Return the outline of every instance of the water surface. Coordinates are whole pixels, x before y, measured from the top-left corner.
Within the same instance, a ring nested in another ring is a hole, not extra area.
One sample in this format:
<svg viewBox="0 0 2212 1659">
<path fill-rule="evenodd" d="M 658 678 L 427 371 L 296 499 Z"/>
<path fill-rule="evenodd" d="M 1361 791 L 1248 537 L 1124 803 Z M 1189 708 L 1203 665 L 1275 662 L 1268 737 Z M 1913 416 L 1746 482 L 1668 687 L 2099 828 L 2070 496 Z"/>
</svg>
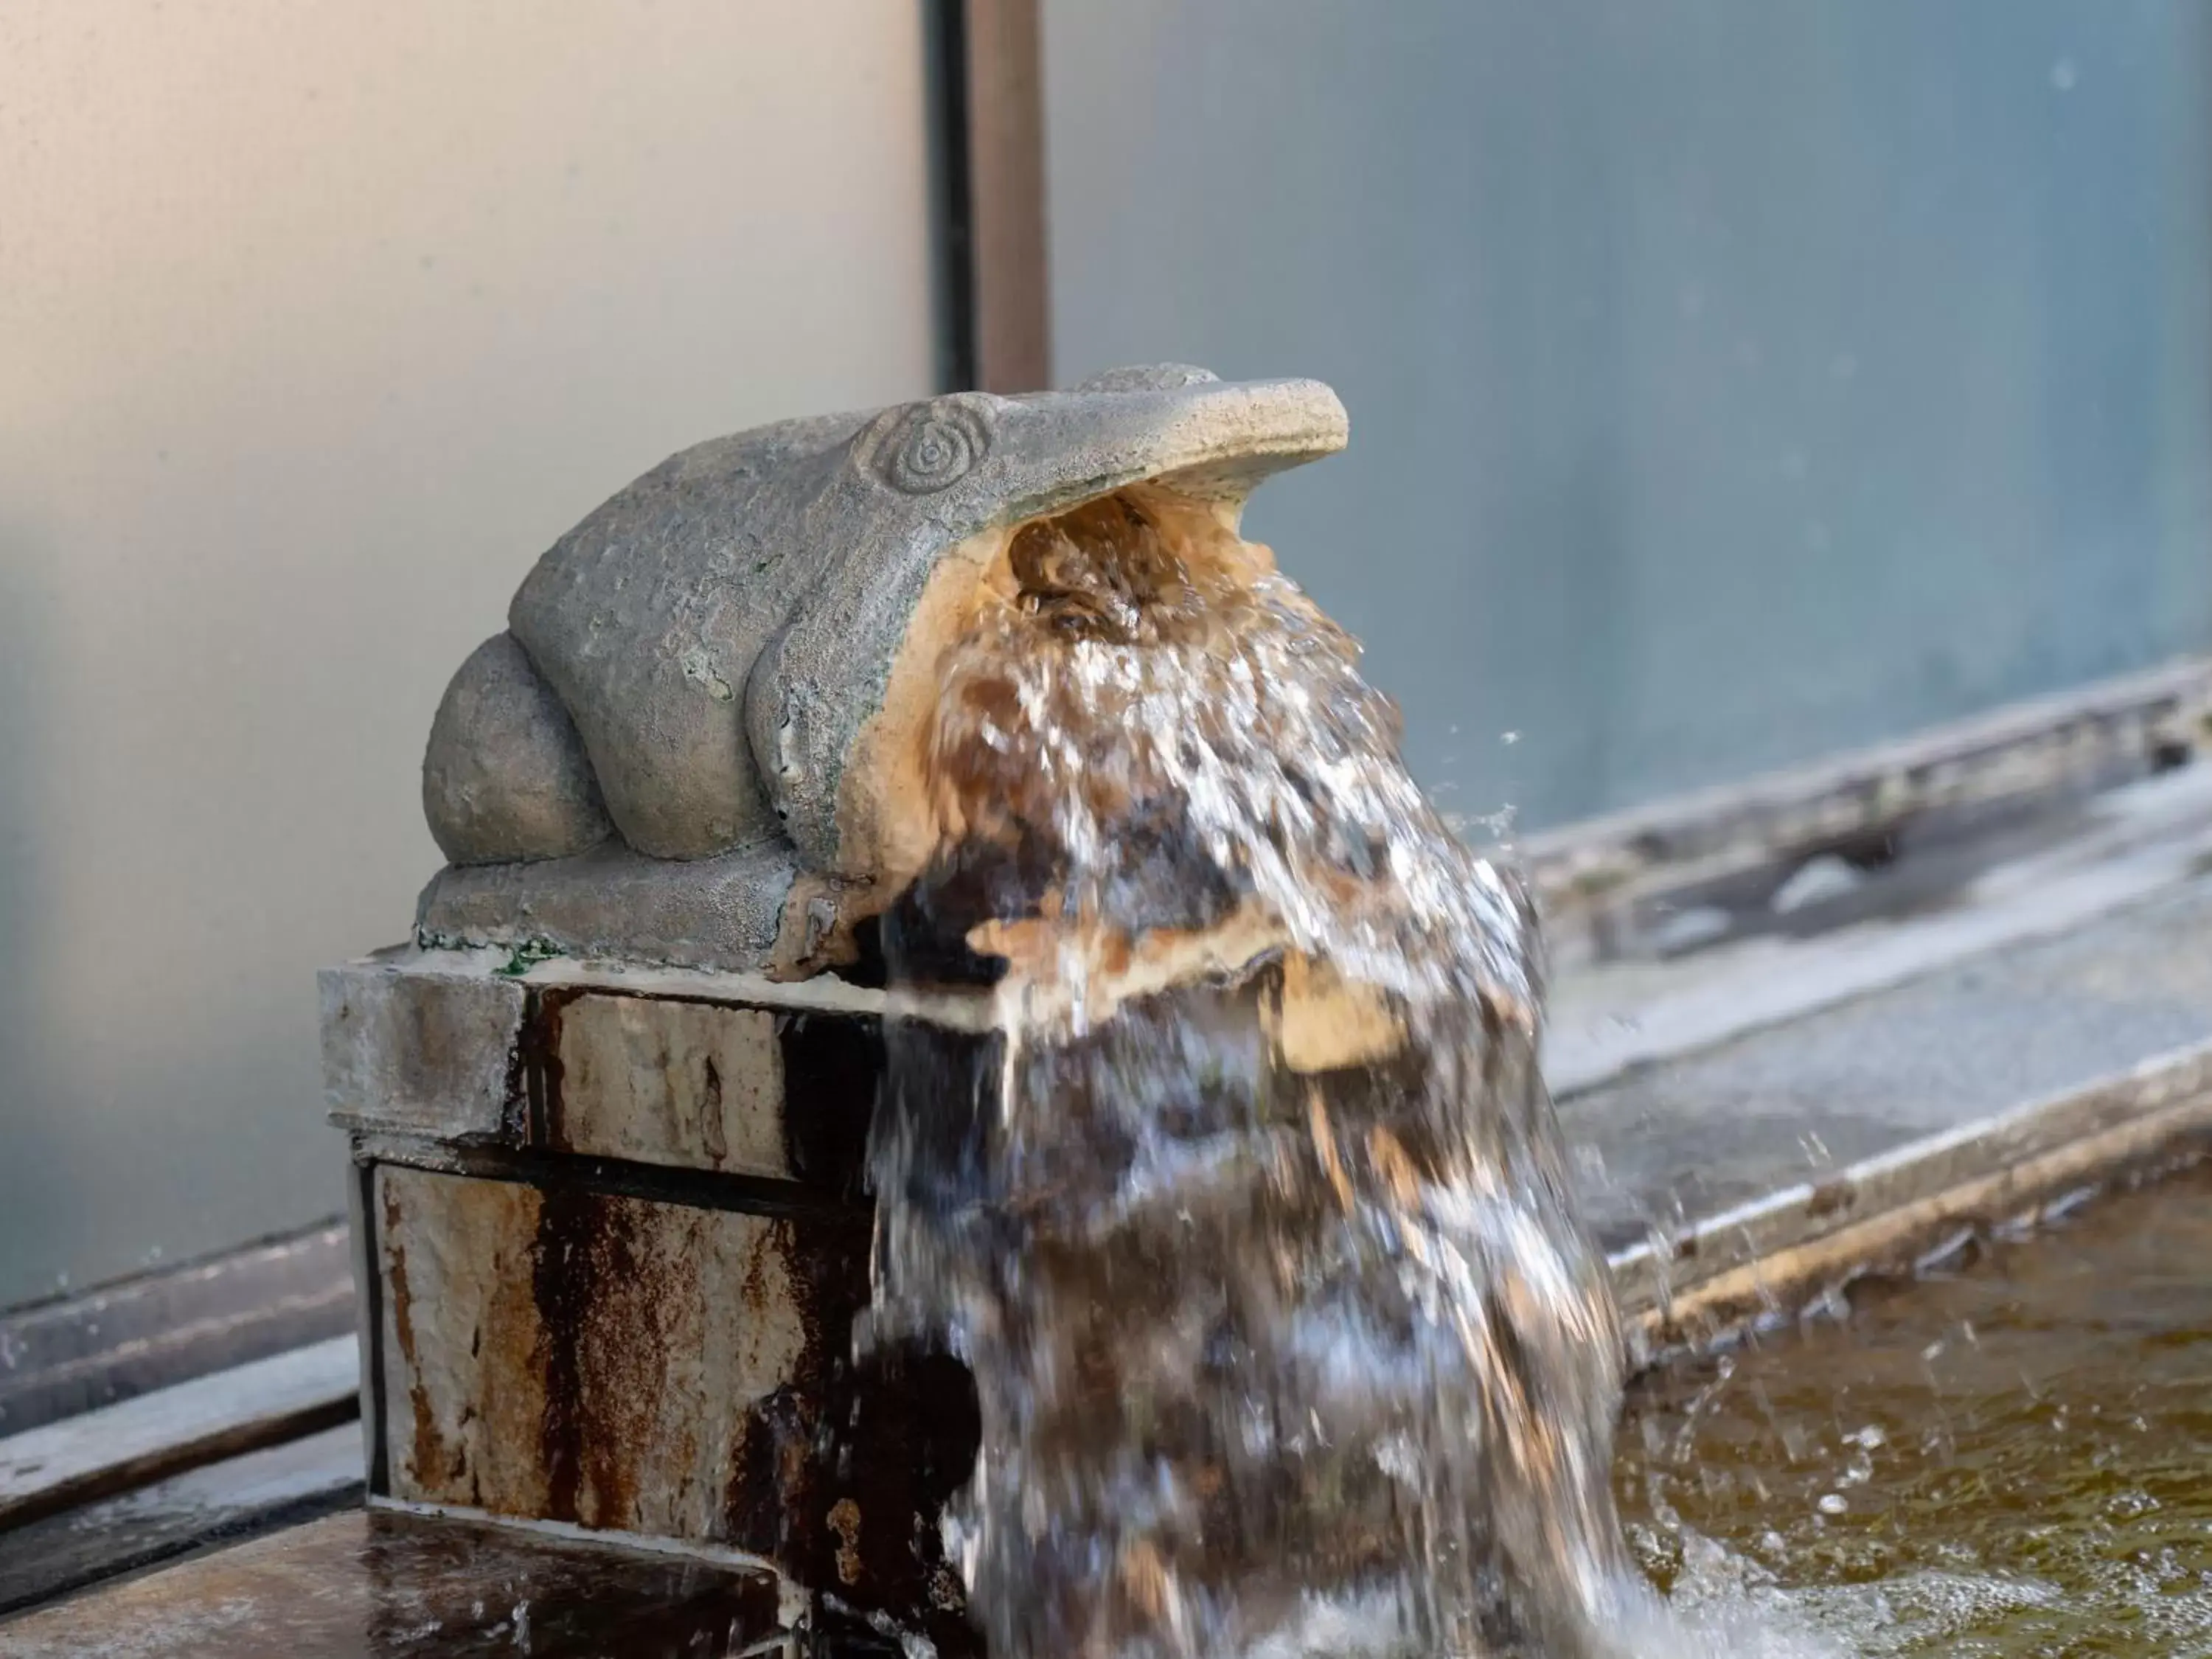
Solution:
<svg viewBox="0 0 2212 1659">
<path fill-rule="evenodd" d="M 1721 1607 L 1748 1600 L 1766 1605 L 1770 1620 L 1824 1629 L 1850 1653 L 1998 1659 L 2212 1656 L 2212 1168 L 2201 1166 L 2136 1193 L 2098 1200 L 2048 1232 L 1976 1245 L 1945 1272 L 1855 1294 L 1846 1318 L 1823 1319 L 1632 1389 L 1615 1468 L 1622 1508 L 1645 1568 L 1682 1603 Z"/>
</svg>

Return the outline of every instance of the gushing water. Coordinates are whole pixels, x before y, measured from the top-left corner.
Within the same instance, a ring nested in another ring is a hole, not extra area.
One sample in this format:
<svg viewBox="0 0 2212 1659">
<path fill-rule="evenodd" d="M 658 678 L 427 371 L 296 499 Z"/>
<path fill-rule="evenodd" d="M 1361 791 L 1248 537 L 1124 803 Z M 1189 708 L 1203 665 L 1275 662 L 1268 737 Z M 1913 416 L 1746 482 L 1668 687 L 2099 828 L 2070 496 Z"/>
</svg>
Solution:
<svg viewBox="0 0 2212 1659">
<path fill-rule="evenodd" d="M 994 1659 L 1293 1659 L 1294 1656 L 1648 1655 L 1671 1643 L 1621 1541 L 1607 1478 L 1621 1344 L 1601 1260 L 1575 1217 L 1536 1058 L 1541 970 L 1529 903 L 1509 876 L 1455 839 L 1400 763 L 1395 711 L 1358 676 L 1356 646 L 1206 507 L 1162 491 L 1129 490 L 1018 533 L 968 633 L 947 652 L 922 765 L 939 835 L 937 858 L 884 922 L 895 982 L 993 984 L 1002 1036 L 965 1049 L 917 1024 L 894 1038 L 894 1086 L 871 1154 L 879 1208 L 873 1335 L 931 1338 L 974 1369 L 983 1421 L 983 1457 L 948 1528 Z"/>
</svg>

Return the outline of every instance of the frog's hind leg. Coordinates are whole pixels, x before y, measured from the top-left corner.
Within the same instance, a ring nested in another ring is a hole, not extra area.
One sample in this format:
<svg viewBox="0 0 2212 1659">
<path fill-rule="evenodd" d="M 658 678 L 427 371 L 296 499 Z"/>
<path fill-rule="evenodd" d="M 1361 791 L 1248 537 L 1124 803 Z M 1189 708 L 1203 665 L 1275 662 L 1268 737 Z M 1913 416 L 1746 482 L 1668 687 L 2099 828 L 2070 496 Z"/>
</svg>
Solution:
<svg viewBox="0 0 2212 1659">
<path fill-rule="evenodd" d="M 442 853 L 456 866 L 540 860 L 574 855 L 599 844 L 614 833 L 582 741 L 568 714 L 512 634 L 502 633 L 487 641 L 468 657 L 449 684 L 433 723 L 423 764 L 422 794 L 428 823 Z"/>
</svg>

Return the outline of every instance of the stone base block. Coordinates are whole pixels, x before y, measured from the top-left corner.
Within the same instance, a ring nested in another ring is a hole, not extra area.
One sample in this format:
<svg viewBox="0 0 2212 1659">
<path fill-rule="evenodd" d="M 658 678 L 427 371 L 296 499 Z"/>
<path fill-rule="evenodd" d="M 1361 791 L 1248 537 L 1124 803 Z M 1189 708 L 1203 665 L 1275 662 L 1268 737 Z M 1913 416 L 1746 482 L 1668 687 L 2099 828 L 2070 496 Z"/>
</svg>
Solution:
<svg viewBox="0 0 2212 1659">
<path fill-rule="evenodd" d="M 325 1085 L 331 1118 L 351 1133 L 364 1315 L 372 1494 L 405 1504 L 566 1525 L 760 1557 L 805 1589 L 928 1632 L 947 1655 L 968 1641 L 958 1581 L 942 1559 L 938 1514 L 973 1466 L 976 1432 L 973 1389 L 958 1364 L 941 1356 L 892 1353 L 856 1368 L 852 1323 L 868 1302 L 871 1213 L 860 1182 L 867 1129 L 884 1065 L 885 995 L 826 981 L 786 986 L 744 974 L 584 968 L 563 959 L 511 971 L 508 952 L 402 951 L 324 974 Z M 948 1003 L 944 1042 L 973 1048 L 994 1040 Z"/>
</svg>

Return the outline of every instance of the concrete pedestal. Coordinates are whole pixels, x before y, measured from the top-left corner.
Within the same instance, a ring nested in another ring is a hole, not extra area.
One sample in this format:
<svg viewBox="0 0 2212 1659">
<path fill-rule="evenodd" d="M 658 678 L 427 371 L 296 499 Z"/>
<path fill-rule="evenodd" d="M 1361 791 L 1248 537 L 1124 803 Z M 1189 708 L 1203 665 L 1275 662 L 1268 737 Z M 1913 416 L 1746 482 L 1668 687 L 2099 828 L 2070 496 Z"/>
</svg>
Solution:
<svg viewBox="0 0 2212 1659">
<path fill-rule="evenodd" d="M 972 1389 L 958 1364 L 939 1356 L 890 1356 L 860 1369 L 851 1362 L 853 1319 L 868 1304 L 871 1214 L 860 1182 L 866 1133 L 884 1065 L 887 994 L 828 979 L 781 985 L 752 975 L 522 962 L 510 953 L 404 949 L 323 975 L 323 1039 L 331 1117 L 351 1134 L 372 1501 L 644 1539 L 704 1556 L 760 1559 L 801 1589 L 930 1632 L 946 1653 L 966 1638 L 960 1583 L 942 1559 L 936 1515 L 972 1465 L 975 1432 Z M 957 1046 L 990 1043 L 981 998 L 905 1006 Z"/>
</svg>

